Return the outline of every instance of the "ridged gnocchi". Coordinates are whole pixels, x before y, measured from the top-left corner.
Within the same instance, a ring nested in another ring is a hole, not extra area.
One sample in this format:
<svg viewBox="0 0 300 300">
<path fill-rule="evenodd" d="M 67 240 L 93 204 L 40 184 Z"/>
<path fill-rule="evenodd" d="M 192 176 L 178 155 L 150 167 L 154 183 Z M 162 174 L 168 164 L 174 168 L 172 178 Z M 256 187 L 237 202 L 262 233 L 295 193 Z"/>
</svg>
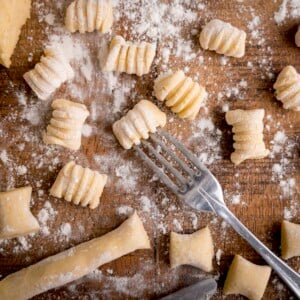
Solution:
<svg viewBox="0 0 300 300">
<path fill-rule="evenodd" d="M 239 58 L 245 55 L 246 32 L 237 28 L 233 26 L 229 23 L 227 23 L 218 19 L 214 19 L 204 26 L 199 39 L 201 47 L 204 49 L 215 51 L 220 54 Z"/>
<path fill-rule="evenodd" d="M 79 31 L 80 33 L 91 32 L 96 30 L 105 33 L 109 31 L 113 23 L 113 11 L 112 4 L 110 0 L 75 0 L 68 6 L 65 19 L 65 25 L 68 31 L 73 32 Z"/>
<path fill-rule="evenodd" d="M 171 107 L 171 110 L 175 113 L 177 113 L 180 118 L 187 118 L 191 120 L 195 119 L 205 98 L 207 94 L 205 88 L 192 80 L 190 77 L 185 76 L 183 71 L 180 70 L 173 73 L 169 73 L 161 75 L 155 80 L 154 87 L 154 94 L 156 98 L 162 101 L 166 101 L 165 103 L 167 107 Z"/>
<path fill-rule="evenodd" d="M 52 48 L 48 48 L 44 50 L 44 54 L 38 64 L 36 64 L 35 68 L 25 73 L 23 76 L 25 80 L 38 97 L 40 99 L 45 100 L 59 87 L 66 81 L 70 80 L 74 77 L 74 73 L 72 68 L 67 60 L 61 51 L 57 49 Z"/>
<path fill-rule="evenodd" d="M 46 131 L 43 136 L 43 140 L 45 144 L 53 144 L 60 145 L 67 148 L 74 150 L 78 150 L 80 148 L 81 144 L 82 127 L 86 119 L 89 115 L 89 113 L 85 105 L 71 101 L 63 99 L 55 99 L 51 105 L 54 110 L 52 114 L 52 117 Z"/>
<path fill-rule="evenodd" d="M 55 197 L 59 198 L 63 198 L 67 201 L 77 205 L 81 204 L 80 205 L 84 207 L 89 206 L 89 208 L 94 209 L 99 205 L 101 196 L 105 185 L 107 181 L 107 175 L 92 170 L 88 168 L 84 168 L 73 161 L 71 161 L 62 168 L 50 190 L 50 194 Z"/>
<path fill-rule="evenodd" d="M 134 145 L 139 145 L 142 139 L 149 139 L 149 133 L 153 133 L 157 131 L 157 127 L 164 127 L 166 123 L 166 114 L 159 110 L 157 106 L 151 102 L 147 100 L 141 100 L 137 105 L 124 116 L 113 124 L 113 132 L 115 136 L 121 145 L 126 149 L 130 149 Z"/>
<path fill-rule="evenodd" d="M 280 73 L 274 85 L 275 93 L 276 98 L 283 103 L 283 108 L 292 110 L 296 111 L 300 111 L 300 76 L 296 70 L 293 66 L 286 66 Z"/>
<path fill-rule="evenodd" d="M 121 36 L 117 36 L 112 39 L 109 47 L 107 55 L 104 60 L 100 59 L 100 62 L 102 70 L 107 72 L 111 71 L 124 72 L 130 74 L 135 74 L 139 76 L 149 73 L 156 51 L 156 47 L 150 43 L 142 42 L 138 43 L 134 43 L 124 40 Z"/>
<path fill-rule="evenodd" d="M 234 142 L 233 147 L 235 150 L 231 155 L 231 160 L 236 166 L 245 160 L 250 159 L 260 159 L 265 157 L 269 154 L 269 150 L 266 149 L 265 144 L 263 140 L 263 131 L 264 127 L 263 120 L 265 112 L 264 109 L 244 110 L 237 109 L 226 113 L 226 120 L 228 124 L 233 126 L 232 130 L 234 134 L 233 138 Z"/>
</svg>

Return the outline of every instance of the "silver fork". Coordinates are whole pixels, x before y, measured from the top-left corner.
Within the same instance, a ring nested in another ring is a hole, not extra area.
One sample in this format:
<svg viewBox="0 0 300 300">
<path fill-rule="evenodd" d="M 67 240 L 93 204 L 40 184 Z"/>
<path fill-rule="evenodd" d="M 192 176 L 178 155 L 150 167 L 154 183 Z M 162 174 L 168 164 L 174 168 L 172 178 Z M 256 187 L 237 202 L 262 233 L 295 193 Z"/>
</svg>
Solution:
<svg viewBox="0 0 300 300">
<path fill-rule="evenodd" d="M 182 199 L 189 205 L 197 210 L 209 212 L 214 212 L 225 220 L 242 237 L 256 250 L 286 284 L 300 300 L 300 275 L 279 258 L 262 243 L 250 230 L 245 227 L 227 207 L 224 201 L 222 189 L 218 181 L 206 167 L 184 146 L 168 133 L 160 129 L 154 134 L 150 135 L 149 140 L 142 140 L 140 146 L 134 146 L 134 148 L 142 158 L 167 186 L 168 188 Z M 189 164 L 182 159 L 164 142 L 163 137 L 169 144 L 173 144 L 182 154 L 189 163 Z M 170 177 L 162 168 L 157 165 L 156 160 L 173 176 Z M 166 155 L 161 154 L 163 153 L 167 154 L 169 160 L 166 159 Z M 162 151 L 157 151 L 158 147 Z M 170 158 L 173 163 L 169 162 Z M 176 163 L 176 168 L 173 164 Z"/>
</svg>

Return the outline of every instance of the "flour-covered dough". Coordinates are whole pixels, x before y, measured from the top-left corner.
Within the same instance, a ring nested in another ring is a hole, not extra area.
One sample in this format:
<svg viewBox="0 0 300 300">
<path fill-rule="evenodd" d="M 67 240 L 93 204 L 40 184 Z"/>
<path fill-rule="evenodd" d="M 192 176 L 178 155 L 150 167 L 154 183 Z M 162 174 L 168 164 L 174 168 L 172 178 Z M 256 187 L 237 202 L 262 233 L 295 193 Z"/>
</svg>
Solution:
<svg viewBox="0 0 300 300">
<path fill-rule="evenodd" d="M 268 283 L 270 276 L 271 272 L 271 268 L 268 266 L 263 266 L 254 264 L 239 255 L 235 255 L 228 272 L 227 275 L 223 291 L 225 295 L 234 294 L 240 294 L 246 297 L 251 300 L 258 300 L 262 299 L 264 293 Z"/>
<path fill-rule="evenodd" d="M 22 27 L 30 16 L 31 4 L 31 0 L 0 0 L 0 64 L 1 64 L 8 68 L 11 64 L 11 57 L 18 42 Z"/>
<path fill-rule="evenodd" d="M 210 228 L 206 227 L 191 234 L 179 234 L 171 231 L 170 238 L 170 263 L 172 268 L 182 265 L 191 265 L 195 267 L 199 268 L 207 272 L 213 271 L 212 261 L 214 256 L 214 249 L 212 237 L 209 229 Z"/>
<path fill-rule="evenodd" d="M 282 222 L 281 229 L 281 250 L 282 258 L 287 259 L 292 258 L 290 257 L 300 256 L 300 224 L 296 224 L 285 220 Z"/>
<path fill-rule="evenodd" d="M 140 219 L 136 213 L 135 213 L 116 229 L 100 237 L 78 245 L 65 251 L 42 260 L 39 262 L 10 275 L 0 281 L 0 290 L 1 300 L 23 300 L 28 299 L 51 289 L 56 288 L 78 279 L 86 275 L 96 269 L 100 266 L 138 249 L 150 249 L 150 243 L 146 232 Z"/>
<path fill-rule="evenodd" d="M 39 232 L 39 225 L 36 219 L 32 214 L 30 210 L 30 204 L 32 189 L 30 186 L 19 188 L 5 192 L 0 192 L 0 239 L 7 239 L 21 236 L 29 234 Z"/>
</svg>

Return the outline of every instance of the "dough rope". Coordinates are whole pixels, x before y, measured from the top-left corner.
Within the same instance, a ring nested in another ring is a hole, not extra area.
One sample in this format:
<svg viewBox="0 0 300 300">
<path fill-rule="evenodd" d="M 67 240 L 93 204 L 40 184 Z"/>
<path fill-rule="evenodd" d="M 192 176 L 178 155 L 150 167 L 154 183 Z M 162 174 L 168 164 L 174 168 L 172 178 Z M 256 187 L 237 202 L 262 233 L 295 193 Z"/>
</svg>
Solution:
<svg viewBox="0 0 300 300">
<path fill-rule="evenodd" d="M 200 44 L 203 49 L 208 49 L 227 56 L 231 56 L 239 58 L 245 55 L 245 51 L 246 34 L 244 31 L 237 28 L 233 26 L 229 23 L 224 22 L 218 19 L 214 19 L 205 25 L 200 35 Z"/>
<path fill-rule="evenodd" d="M 65 82 L 72 79 L 74 77 L 74 73 L 69 63 L 61 52 L 57 49 L 51 48 L 47 48 L 44 52 L 45 55 L 42 57 L 40 62 L 36 64 L 35 68 L 25 73 L 23 76 L 25 80 L 31 88 L 40 99 L 45 100 L 58 88 Z"/>
<path fill-rule="evenodd" d="M 263 122 L 264 114 L 265 114 L 264 109 L 244 110 L 238 110 L 240 109 L 226 112 L 226 120 L 228 124 L 233 126 L 232 130 L 234 134 L 233 138 L 234 142 L 233 147 L 235 150 L 231 155 L 231 160 L 236 166 L 245 160 L 250 159 L 260 159 L 265 157 L 269 154 L 269 150 L 266 149 L 265 144 L 263 140 L 263 130 L 264 126 Z"/>
<path fill-rule="evenodd" d="M 124 116 L 113 124 L 113 132 L 115 136 L 121 145 L 126 149 L 130 149 L 134 145 L 139 145 L 142 139 L 149 139 L 149 133 L 153 133 L 157 131 L 157 127 L 164 127 L 166 123 L 166 115 L 155 105 L 151 102 L 147 100 L 141 100 L 137 105 Z"/>
<path fill-rule="evenodd" d="M 59 198 L 63 198 L 67 201 L 77 205 L 81 204 L 80 205 L 84 207 L 89 206 L 92 210 L 99 206 L 101 196 L 105 185 L 107 181 L 107 175 L 92 170 L 88 168 L 83 168 L 82 166 L 75 164 L 75 162 L 71 161 L 64 166 L 60 171 L 53 185 L 50 190 L 50 194 L 55 197 Z"/>
<path fill-rule="evenodd" d="M 52 119 L 51 119 L 46 131 L 43 136 L 43 141 L 47 144 L 56 144 L 73 150 L 77 150 L 80 148 L 81 144 L 82 127 L 86 119 L 89 115 L 89 113 L 85 105 L 67 100 L 63 99 L 55 99 L 51 105 L 54 110 L 52 114 Z"/>
<path fill-rule="evenodd" d="M 281 229 L 281 250 L 282 258 L 287 259 L 297 256 L 300 256 L 300 224 L 296 224 L 285 220 L 282 222 Z"/>
<path fill-rule="evenodd" d="M 293 66 L 286 66 L 280 73 L 274 85 L 275 93 L 276 98 L 283 103 L 283 108 L 292 110 L 296 111 L 300 111 L 300 76 L 296 70 Z"/>
<path fill-rule="evenodd" d="M 0 290 L 1 300 L 25 300 L 33 297 L 51 289 L 59 287 L 82 277 L 93 271 L 99 267 L 120 257 L 139 249 L 150 249 L 150 242 L 142 222 L 136 213 L 135 213 L 125 221 L 116 229 L 100 237 L 78 245 L 65 251 L 42 260 L 37 263 L 12 274 L 0 281 Z"/>
<path fill-rule="evenodd" d="M 30 204 L 32 189 L 30 186 L 19 188 L 5 192 L 0 192 L 0 239 L 8 239 L 26 235 L 29 234 L 38 232 L 40 227 L 37 220 L 32 214 L 30 210 Z"/>
<path fill-rule="evenodd" d="M 179 234 L 171 231 L 170 238 L 170 259 L 171 269 L 181 265 L 191 265 L 195 267 L 199 268 L 207 272 L 213 271 L 212 261 L 214 256 L 214 248 L 211 233 L 208 227 L 206 227 L 191 234 Z"/>
<path fill-rule="evenodd" d="M 96 30 L 105 33 L 109 31 L 113 23 L 113 11 L 112 4 L 110 0 L 75 0 L 68 6 L 65 19 L 65 25 L 68 31 L 73 33 L 77 31 L 81 33 L 92 32 Z"/>
<path fill-rule="evenodd" d="M 144 42 L 138 43 L 133 43 L 125 40 L 120 36 L 116 36 L 111 41 L 105 61 L 101 62 L 103 71 L 117 71 L 121 73 L 124 72 L 130 74 L 135 74 L 139 76 L 149 73 L 153 60 L 155 56 L 156 48 L 155 46 L 149 43 Z"/>
<path fill-rule="evenodd" d="M 166 100 L 165 105 L 172 108 L 170 109 L 175 113 L 177 113 L 180 118 L 187 118 L 191 120 L 195 119 L 205 98 L 207 94 L 204 87 L 195 82 L 189 77 L 185 76 L 184 72 L 180 70 L 174 73 L 164 74 L 160 76 L 155 80 L 154 87 L 154 94 L 156 98 L 162 101 Z"/>
<path fill-rule="evenodd" d="M 271 268 L 268 266 L 262 266 L 254 264 L 236 254 L 230 266 L 224 285 L 223 291 L 225 295 L 234 294 L 240 294 L 246 297 L 251 300 L 258 300 L 262 299 L 264 293 L 268 283 L 270 276 L 271 272 Z"/>
</svg>

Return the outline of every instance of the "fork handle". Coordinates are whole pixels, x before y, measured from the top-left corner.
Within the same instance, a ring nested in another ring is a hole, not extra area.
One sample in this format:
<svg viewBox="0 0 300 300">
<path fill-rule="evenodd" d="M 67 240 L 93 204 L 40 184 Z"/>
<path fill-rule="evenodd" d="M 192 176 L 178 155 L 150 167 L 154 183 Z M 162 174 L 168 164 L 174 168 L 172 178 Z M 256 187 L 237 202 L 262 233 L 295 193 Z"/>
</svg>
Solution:
<svg viewBox="0 0 300 300">
<path fill-rule="evenodd" d="M 213 201 L 213 205 L 216 212 L 220 216 L 231 225 L 233 229 L 251 245 L 255 249 L 257 253 L 261 255 L 264 259 L 272 268 L 277 274 L 286 284 L 294 293 L 297 298 L 300 299 L 300 275 L 290 267 L 282 260 L 278 257 L 259 240 L 246 226 L 242 224 L 236 216 L 225 206 L 221 204 L 217 201 Z"/>
</svg>

